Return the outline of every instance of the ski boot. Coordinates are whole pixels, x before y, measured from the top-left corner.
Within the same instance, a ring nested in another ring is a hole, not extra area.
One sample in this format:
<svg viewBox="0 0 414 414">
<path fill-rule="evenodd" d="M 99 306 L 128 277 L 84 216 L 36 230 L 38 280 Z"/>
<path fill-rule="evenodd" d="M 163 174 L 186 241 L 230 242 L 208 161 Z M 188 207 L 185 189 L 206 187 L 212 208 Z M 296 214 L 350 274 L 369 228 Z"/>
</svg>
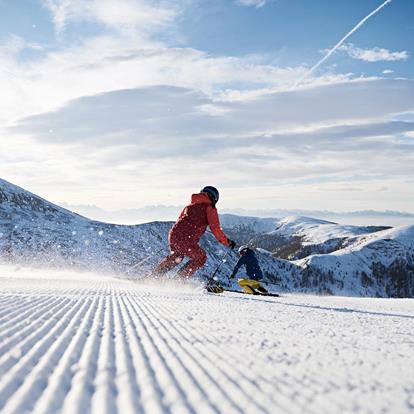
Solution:
<svg viewBox="0 0 414 414">
<path fill-rule="evenodd" d="M 270 293 L 268 291 L 268 290 L 261 285 L 259 285 L 256 289 L 259 293 L 264 294 Z"/>
<path fill-rule="evenodd" d="M 206 288 L 207 292 L 219 294 L 217 293 L 223 293 L 224 289 L 221 286 L 217 285 L 206 285 Z"/>
<path fill-rule="evenodd" d="M 219 282 L 214 279 L 208 279 L 205 283 L 204 289 L 205 288 L 207 292 L 214 293 L 221 293 L 224 291 L 223 287 L 220 286 Z"/>
</svg>

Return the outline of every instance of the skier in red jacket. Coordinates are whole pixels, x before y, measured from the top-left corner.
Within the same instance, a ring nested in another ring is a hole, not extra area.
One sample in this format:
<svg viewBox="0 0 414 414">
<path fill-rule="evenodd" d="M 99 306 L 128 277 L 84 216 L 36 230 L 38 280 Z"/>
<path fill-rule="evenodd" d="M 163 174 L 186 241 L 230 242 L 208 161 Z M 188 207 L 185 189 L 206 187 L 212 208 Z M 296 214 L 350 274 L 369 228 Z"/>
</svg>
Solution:
<svg viewBox="0 0 414 414">
<path fill-rule="evenodd" d="M 205 252 L 199 245 L 199 240 L 209 226 L 217 240 L 224 245 L 233 249 L 235 246 L 235 242 L 229 239 L 221 229 L 217 210 L 215 206 L 219 199 L 219 192 L 215 187 L 207 186 L 202 189 L 200 193 L 192 195 L 190 204 L 185 207 L 181 213 L 177 221 L 169 232 L 169 243 L 171 252 L 154 270 L 155 273 L 163 274 L 169 271 L 183 261 L 184 257 L 190 257 L 188 263 L 181 268 L 178 273 L 181 277 L 188 278 L 192 276 L 195 272 L 205 264 L 207 257 Z"/>
</svg>

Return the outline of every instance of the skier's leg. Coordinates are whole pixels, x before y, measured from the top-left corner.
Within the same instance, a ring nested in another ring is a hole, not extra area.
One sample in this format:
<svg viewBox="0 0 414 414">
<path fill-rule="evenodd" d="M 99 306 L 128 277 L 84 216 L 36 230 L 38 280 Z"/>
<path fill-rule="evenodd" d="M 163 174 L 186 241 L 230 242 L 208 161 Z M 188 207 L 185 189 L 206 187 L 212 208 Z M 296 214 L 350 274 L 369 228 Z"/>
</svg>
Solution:
<svg viewBox="0 0 414 414">
<path fill-rule="evenodd" d="M 166 273 L 183 261 L 184 255 L 182 254 L 176 249 L 171 251 L 170 255 L 169 255 L 160 263 L 154 268 L 153 272 L 155 273 L 162 274 Z"/>
<path fill-rule="evenodd" d="M 249 279 L 246 279 L 250 287 L 256 291 L 260 292 L 261 293 L 268 293 L 268 292 L 255 277 L 254 275 L 252 276 L 250 276 Z"/>
<path fill-rule="evenodd" d="M 260 284 L 259 282 L 253 279 L 245 278 L 240 278 L 242 279 L 238 279 L 238 283 L 241 287 L 246 286 L 248 286 L 254 289 L 261 285 Z"/>
<path fill-rule="evenodd" d="M 249 282 L 250 287 L 262 293 L 267 293 L 267 291 L 261 284 L 258 279 L 253 279 L 251 276 L 248 280 L 247 278 L 248 284 Z"/>
<path fill-rule="evenodd" d="M 239 279 L 238 282 L 239 286 L 243 288 L 243 290 L 247 293 L 258 293 L 256 292 L 263 293 L 268 293 L 268 292 L 260 283 L 260 282 L 254 279 L 246 278 L 242 278 L 244 279 Z"/>
<path fill-rule="evenodd" d="M 255 292 L 254 290 L 247 281 L 249 281 L 249 279 L 238 279 L 238 282 L 239 286 L 243 289 L 244 293 L 250 294 L 254 294 Z"/>
<path fill-rule="evenodd" d="M 252 279 L 244 278 L 240 279 L 238 279 L 238 283 L 240 287 L 244 290 L 245 293 L 254 294 L 256 289 L 258 285 L 261 285 L 258 282 Z"/>
<path fill-rule="evenodd" d="M 191 277 L 196 271 L 204 265 L 207 259 L 206 253 L 204 251 L 199 245 L 194 245 L 188 247 L 185 255 L 190 258 L 189 262 L 179 270 L 178 274 L 182 277 L 187 278 Z"/>
</svg>

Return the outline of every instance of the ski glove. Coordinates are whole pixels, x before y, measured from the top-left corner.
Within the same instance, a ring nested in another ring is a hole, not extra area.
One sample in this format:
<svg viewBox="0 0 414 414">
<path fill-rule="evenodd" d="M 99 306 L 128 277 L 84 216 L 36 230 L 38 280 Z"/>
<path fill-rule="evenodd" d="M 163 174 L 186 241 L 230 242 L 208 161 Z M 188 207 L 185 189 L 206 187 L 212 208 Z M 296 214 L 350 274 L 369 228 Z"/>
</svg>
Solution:
<svg viewBox="0 0 414 414">
<path fill-rule="evenodd" d="M 234 249 L 236 245 L 236 241 L 235 243 L 234 241 L 229 239 L 228 241 L 229 245 L 230 248 L 233 249 Z"/>
</svg>

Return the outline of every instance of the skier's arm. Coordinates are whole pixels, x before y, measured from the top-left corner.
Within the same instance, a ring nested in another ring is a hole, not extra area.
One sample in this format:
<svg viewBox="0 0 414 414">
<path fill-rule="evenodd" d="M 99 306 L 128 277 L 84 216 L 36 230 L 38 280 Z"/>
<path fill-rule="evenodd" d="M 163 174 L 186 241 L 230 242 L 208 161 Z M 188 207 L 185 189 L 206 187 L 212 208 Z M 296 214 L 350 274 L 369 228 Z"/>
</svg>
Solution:
<svg viewBox="0 0 414 414">
<path fill-rule="evenodd" d="M 217 209 L 210 206 L 207 209 L 207 218 L 209 225 L 209 226 L 215 237 L 219 242 L 226 246 L 230 246 L 231 241 L 228 238 L 224 233 L 221 228 L 219 219 L 217 211 Z"/>
<path fill-rule="evenodd" d="M 177 222 L 184 218 L 187 214 L 187 205 L 181 212 L 177 220 L 176 220 Z"/>
<path fill-rule="evenodd" d="M 246 259 L 245 256 L 242 256 L 238 261 L 235 266 L 232 273 L 232 277 L 235 277 L 241 266 L 245 264 Z"/>
</svg>

